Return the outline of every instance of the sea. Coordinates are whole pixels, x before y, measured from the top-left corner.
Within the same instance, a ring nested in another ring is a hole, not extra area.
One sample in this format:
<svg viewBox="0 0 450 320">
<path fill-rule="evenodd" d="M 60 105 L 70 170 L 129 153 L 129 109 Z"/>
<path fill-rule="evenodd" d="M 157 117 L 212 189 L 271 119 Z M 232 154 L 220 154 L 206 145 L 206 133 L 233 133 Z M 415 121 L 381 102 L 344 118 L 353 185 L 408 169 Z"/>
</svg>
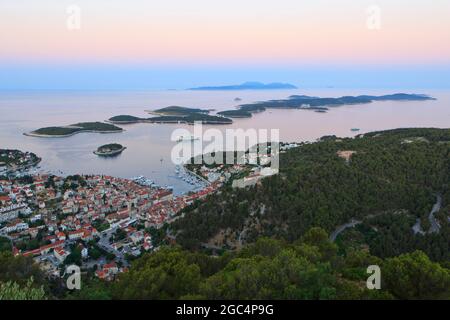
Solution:
<svg viewBox="0 0 450 320">
<path fill-rule="evenodd" d="M 104 121 L 113 116 L 125 114 L 143 117 L 150 117 L 145 111 L 170 106 L 180 106 L 215 110 L 210 113 L 232 109 L 241 104 L 277 99 L 284 99 L 294 94 L 324 97 L 336 97 L 348 95 L 381 95 L 401 92 L 427 94 L 438 99 L 426 101 L 395 101 L 375 102 L 368 104 L 333 107 L 326 113 L 320 113 L 309 110 L 270 110 L 254 114 L 252 118 L 234 119 L 233 124 L 213 127 L 222 131 L 229 129 L 279 129 L 280 141 L 287 142 L 314 141 L 325 135 L 349 137 L 368 132 L 396 128 L 421 127 L 450 128 L 450 90 L 364 89 L 301 89 L 289 90 L 200 91 L 176 90 L 118 91 L 0 91 L 0 147 L 35 152 L 42 159 L 38 171 L 64 176 L 71 174 L 103 174 L 126 178 L 144 176 L 163 186 L 172 186 L 176 195 L 191 191 L 193 186 L 175 175 L 176 164 L 172 160 L 172 151 L 177 142 L 171 140 L 173 131 L 178 128 L 184 128 L 192 132 L 193 126 L 181 124 L 152 124 L 144 123 L 123 125 L 124 132 L 111 134 L 83 133 L 63 138 L 44 138 L 30 137 L 22 134 L 42 127 L 67 125 L 79 122 Z M 92 153 L 98 146 L 112 142 L 123 144 L 127 149 L 117 157 L 99 157 Z M 358 133 L 350 130 L 359 127 Z M 213 126 L 204 126 L 205 130 Z"/>
</svg>

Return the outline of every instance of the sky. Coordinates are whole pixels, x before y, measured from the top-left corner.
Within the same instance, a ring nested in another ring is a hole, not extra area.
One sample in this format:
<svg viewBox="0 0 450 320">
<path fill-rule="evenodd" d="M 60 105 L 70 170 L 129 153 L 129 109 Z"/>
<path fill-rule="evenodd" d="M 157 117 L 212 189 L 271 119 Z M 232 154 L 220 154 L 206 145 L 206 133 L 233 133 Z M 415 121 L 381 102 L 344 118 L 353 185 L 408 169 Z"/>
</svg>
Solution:
<svg viewBox="0 0 450 320">
<path fill-rule="evenodd" d="M 288 82 L 307 87 L 411 87 L 450 88 L 450 0 L 180 0 L 0 0 L 0 89 L 176 89 L 201 85 L 213 85 L 239 83 L 245 81 Z"/>
</svg>

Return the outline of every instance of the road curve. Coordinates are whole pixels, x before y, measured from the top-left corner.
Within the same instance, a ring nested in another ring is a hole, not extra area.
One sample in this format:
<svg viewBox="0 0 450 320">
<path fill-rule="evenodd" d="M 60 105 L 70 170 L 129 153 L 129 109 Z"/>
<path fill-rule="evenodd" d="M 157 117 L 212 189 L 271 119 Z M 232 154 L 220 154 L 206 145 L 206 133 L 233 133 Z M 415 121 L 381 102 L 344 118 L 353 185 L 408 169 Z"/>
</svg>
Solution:
<svg viewBox="0 0 450 320">
<path fill-rule="evenodd" d="M 442 199 L 441 195 L 437 194 L 436 197 L 436 203 L 434 204 L 432 209 L 428 217 L 430 224 L 430 228 L 428 233 L 437 233 L 439 232 L 441 227 L 439 223 L 435 217 L 434 214 L 440 210 L 442 203 Z"/>
<path fill-rule="evenodd" d="M 330 241 L 333 242 L 335 241 L 338 235 L 348 228 L 352 228 L 361 223 L 362 223 L 362 221 L 353 219 L 351 219 L 350 222 L 344 224 L 337 227 L 335 231 L 330 235 Z"/>
</svg>

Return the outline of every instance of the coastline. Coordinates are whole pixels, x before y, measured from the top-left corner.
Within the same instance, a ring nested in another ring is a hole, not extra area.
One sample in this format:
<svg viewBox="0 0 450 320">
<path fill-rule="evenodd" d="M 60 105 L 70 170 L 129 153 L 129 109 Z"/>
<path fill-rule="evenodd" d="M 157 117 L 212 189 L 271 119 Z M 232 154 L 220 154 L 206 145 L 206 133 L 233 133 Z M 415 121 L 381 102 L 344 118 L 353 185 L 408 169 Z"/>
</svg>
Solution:
<svg viewBox="0 0 450 320">
<path fill-rule="evenodd" d="M 13 169 L 7 169 L 5 172 L 5 174 L 10 174 L 19 171 L 24 170 L 37 166 L 42 160 L 42 158 L 41 157 L 37 157 L 37 160 L 31 163 L 17 167 Z"/>
</svg>

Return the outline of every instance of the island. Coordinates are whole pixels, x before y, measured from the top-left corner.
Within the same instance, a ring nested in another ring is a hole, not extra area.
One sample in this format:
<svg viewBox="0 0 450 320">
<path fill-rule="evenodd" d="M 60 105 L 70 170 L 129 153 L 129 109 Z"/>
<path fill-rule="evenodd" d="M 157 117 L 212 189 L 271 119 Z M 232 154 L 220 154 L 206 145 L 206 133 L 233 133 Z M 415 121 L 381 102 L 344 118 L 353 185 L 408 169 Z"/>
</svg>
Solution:
<svg viewBox="0 0 450 320">
<path fill-rule="evenodd" d="M 187 116 L 159 116 L 148 118 L 140 118 L 132 116 L 125 115 L 112 117 L 108 121 L 112 123 L 118 124 L 122 124 L 127 123 L 127 124 L 138 123 L 167 123 L 165 124 L 176 123 L 193 124 L 196 122 L 200 122 L 204 124 L 231 124 L 232 120 L 228 118 L 221 116 L 215 116 L 204 114 L 192 114 Z"/>
<path fill-rule="evenodd" d="M 154 115 L 163 116 L 185 116 L 193 114 L 207 114 L 210 112 L 207 110 L 205 110 L 197 108 L 192 108 L 177 106 L 171 106 L 163 108 L 154 110 L 146 110 L 146 113 L 147 112 Z"/>
<path fill-rule="evenodd" d="M 233 118 L 248 118 L 252 117 L 252 114 L 250 112 L 243 110 L 237 109 L 235 110 L 230 110 L 218 112 L 217 114 L 228 117 Z"/>
<path fill-rule="evenodd" d="M 146 110 L 146 112 L 157 116 L 146 118 L 138 117 L 130 115 L 120 115 L 109 118 L 107 121 L 113 124 L 151 123 L 178 123 L 193 124 L 196 122 L 200 122 L 204 124 L 210 124 L 214 125 L 219 124 L 230 124 L 234 121 L 222 115 L 209 115 L 210 110 L 205 110 L 201 109 L 176 106 L 171 106 L 165 108 L 154 110 Z"/>
<path fill-rule="evenodd" d="M 38 137 L 66 137 L 71 136 L 78 133 L 85 132 L 108 133 L 115 133 L 123 131 L 123 129 L 112 124 L 101 122 L 83 122 L 65 126 L 56 126 L 41 128 L 28 133 L 23 134 L 27 136 Z"/>
<path fill-rule="evenodd" d="M 106 121 L 108 122 L 116 124 L 131 124 L 140 122 L 144 122 L 145 120 L 146 119 L 130 115 L 119 115 L 110 118 Z"/>
<path fill-rule="evenodd" d="M 29 152 L 24 152 L 19 150 L 11 149 L 0 149 L 0 173 L 5 173 L 12 172 L 28 168 L 36 165 L 42 160 L 36 154 Z"/>
<path fill-rule="evenodd" d="M 435 98 L 422 94 L 413 94 L 397 93 L 395 94 L 376 96 L 367 95 L 353 96 L 346 96 L 335 98 L 325 98 L 303 95 L 293 95 L 285 99 L 265 101 L 239 105 L 237 110 L 229 110 L 220 112 L 221 115 L 225 115 L 229 117 L 248 117 L 248 113 L 252 113 L 265 111 L 267 109 L 294 109 L 313 110 L 320 113 L 324 113 L 331 107 L 336 107 L 345 105 L 366 104 L 376 101 L 417 101 L 436 100 Z"/>
<path fill-rule="evenodd" d="M 265 84 L 260 82 L 247 82 L 237 85 L 215 86 L 207 86 L 190 88 L 187 90 L 204 91 L 220 91 L 243 90 L 266 90 L 287 89 L 297 89 L 297 87 L 291 84 L 287 83 L 277 83 L 279 82 Z"/>
<path fill-rule="evenodd" d="M 120 144 L 116 143 L 113 143 L 104 145 L 98 147 L 96 151 L 92 152 L 95 154 L 99 156 L 108 157 L 115 156 L 123 152 L 126 148 Z"/>
<path fill-rule="evenodd" d="M 203 124 L 209 124 L 213 125 L 224 124 L 230 124 L 234 122 L 229 118 L 221 116 L 216 116 L 205 114 L 195 113 L 185 116 L 162 116 L 149 118 L 145 121 L 153 123 L 180 123 L 193 124 L 196 122 L 200 122 Z"/>
</svg>

